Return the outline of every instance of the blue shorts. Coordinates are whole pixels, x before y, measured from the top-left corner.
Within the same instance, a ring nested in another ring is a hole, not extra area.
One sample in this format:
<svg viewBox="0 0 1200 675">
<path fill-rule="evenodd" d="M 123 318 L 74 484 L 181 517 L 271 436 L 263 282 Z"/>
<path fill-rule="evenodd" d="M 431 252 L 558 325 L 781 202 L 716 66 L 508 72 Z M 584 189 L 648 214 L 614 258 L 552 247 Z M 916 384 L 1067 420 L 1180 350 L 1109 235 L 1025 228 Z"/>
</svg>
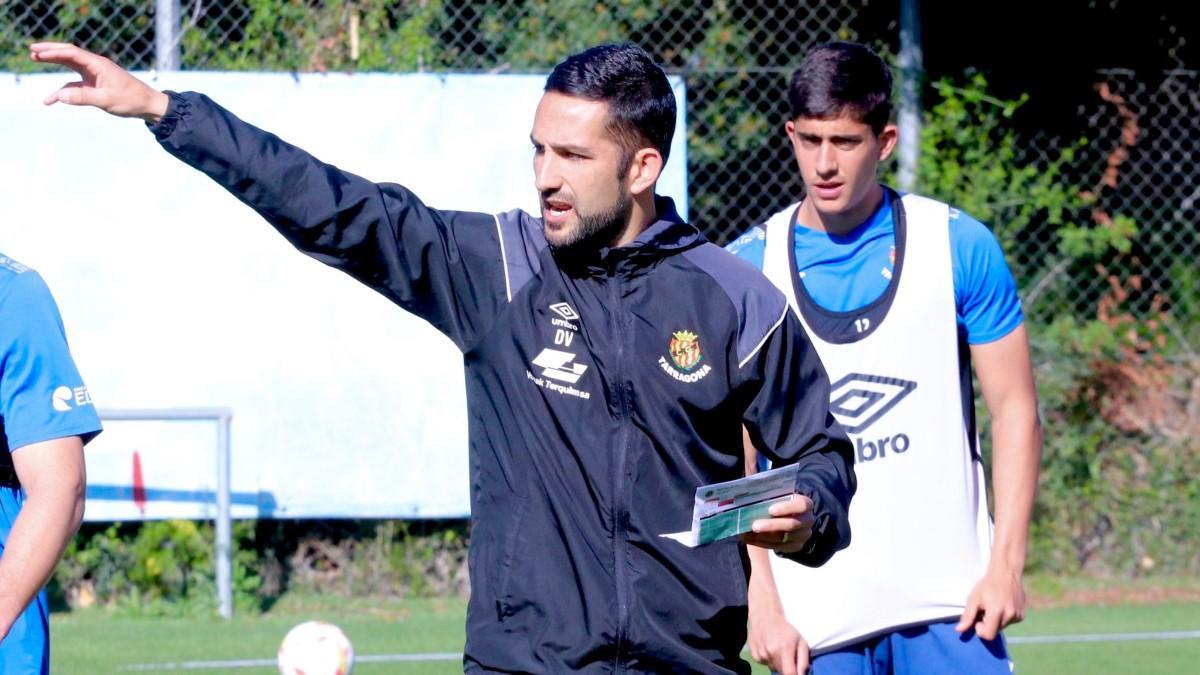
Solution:
<svg viewBox="0 0 1200 675">
<path fill-rule="evenodd" d="M 960 635 L 954 629 L 957 621 L 950 621 L 910 627 L 883 634 L 815 657 L 812 661 L 811 672 L 815 675 L 956 675 L 963 673 L 983 675 L 1008 675 L 1014 671 L 1002 635 L 991 641 L 978 638 L 972 630 Z"/>
<path fill-rule="evenodd" d="M 3 641 L 0 641 L 0 673 L 7 675 L 43 675 L 49 672 L 49 647 L 47 601 L 44 589 L 35 598 L 18 618 Z"/>
<path fill-rule="evenodd" d="M 16 619 L 7 636 L 0 643 L 0 675 L 39 675 L 48 672 L 49 655 L 48 640 L 48 608 L 46 594 L 43 589 Z M 23 492 L 16 488 L 0 487 L 0 555 L 2 557 L 11 528 L 24 502 Z M 7 450 L 1 445 L 0 453 Z"/>
</svg>

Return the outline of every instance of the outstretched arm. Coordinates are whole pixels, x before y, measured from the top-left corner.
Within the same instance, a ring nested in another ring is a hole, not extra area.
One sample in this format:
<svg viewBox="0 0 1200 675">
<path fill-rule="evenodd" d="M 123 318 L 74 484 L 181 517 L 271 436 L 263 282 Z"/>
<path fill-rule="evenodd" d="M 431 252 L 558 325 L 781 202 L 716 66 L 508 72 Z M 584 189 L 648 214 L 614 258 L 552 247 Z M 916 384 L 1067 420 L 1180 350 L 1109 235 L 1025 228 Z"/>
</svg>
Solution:
<svg viewBox="0 0 1200 675">
<path fill-rule="evenodd" d="M 17 618 L 48 580 L 67 545 L 82 520 L 84 505 L 85 475 L 82 439 L 76 435 L 27 445 L 13 451 L 12 459 L 26 499 L 13 525 L 0 557 L 0 641 L 6 635 Z"/>
<path fill-rule="evenodd" d="M 320 160 L 300 148 L 246 122 L 201 94 L 160 92 L 137 80 L 110 60 L 74 46 L 55 43 L 37 43 L 30 48 L 35 61 L 64 65 L 82 76 L 45 99 L 47 103 L 95 106 L 114 115 L 146 119 L 160 144 L 174 156 L 202 172 L 261 215 L 300 251 L 347 273 L 438 328 L 465 350 L 484 332 L 508 299 L 498 220 L 489 214 L 437 210 L 428 207 L 413 193 L 399 184 L 375 183 Z"/>
<path fill-rule="evenodd" d="M 992 554 L 986 574 L 973 589 L 956 629 L 963 632 L 973 627 L 980 637 L 991 640 L 1006 626 L 1022 620 L 1025 612 L 1025 600 L 1022 581 L 1029 527 L 1035 495 L 1041 454 L 1041 431 L 1026 328 L 1022 325 L 995 342 L 971 346 L 971 354 L 992 422 L 993 483 L 995 526 Z"/>
</svg>

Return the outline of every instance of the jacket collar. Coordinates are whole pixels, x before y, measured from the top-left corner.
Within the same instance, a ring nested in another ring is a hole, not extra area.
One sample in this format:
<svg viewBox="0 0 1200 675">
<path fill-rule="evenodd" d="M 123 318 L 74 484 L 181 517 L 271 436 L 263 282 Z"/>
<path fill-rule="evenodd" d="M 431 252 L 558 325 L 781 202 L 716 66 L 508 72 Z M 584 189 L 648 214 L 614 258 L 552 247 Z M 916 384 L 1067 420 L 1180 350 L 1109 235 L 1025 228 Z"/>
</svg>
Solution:
<svg viewBox="0 0 1200 675">
<path fill-rule="evenodd" d="M 650 268 L 657 260 L 692 248 L 705 242 L 705 237 L 693 226 L 684 222 L 670 198 L 658 196 L 655 200 L 657 219 L 641 232 L 632 242 L 620 247 L 604 247 L 578 260 L 566 260 L 556 256 L 560 265 L 569 272 L 580 273 L 587 276 L 607 276 L 611 275 L 632 276 Z"/>
</svg>

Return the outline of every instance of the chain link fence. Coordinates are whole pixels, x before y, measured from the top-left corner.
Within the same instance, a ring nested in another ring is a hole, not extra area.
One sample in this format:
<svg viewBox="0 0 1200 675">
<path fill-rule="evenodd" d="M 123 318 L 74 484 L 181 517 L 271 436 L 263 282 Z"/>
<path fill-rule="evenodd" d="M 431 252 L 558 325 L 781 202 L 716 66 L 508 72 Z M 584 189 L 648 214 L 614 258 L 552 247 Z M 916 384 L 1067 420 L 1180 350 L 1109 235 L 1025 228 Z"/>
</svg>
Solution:
<svg viewBox="0 0 1200 675">
<path fill-rule="evenodd" d="M 1200 494 L 1181 495 L 1173 477 L 1200 473 L 1200 453 L 1193 439 L 1200 435 L 1200 276 L 1200 161 L 1200 72 L 1094 70 L 1094 96 L 1080 103 L 1071 124 L 1049 131 L 1014 105 L 989 97 L 985 83 L 967 74 L 925 83 L 926 123 L 916 190 L 954 203 L 994 228 L 1019 279 L 1031 325 L 1047 427 L 1046 482 L 1064 493 L 1092 491 L 1093 508 L 1067 498 L 1051 499 L 1039 516 L 1044 539 L 1058 541 L 1036 555 L 1049 564 L 1105 565 L 1137 571 L 1169 558 L 1173 569 L 1199 569 L 1200 557 L 1184 545 L 1163 553 L 1164 522 L 1195 522 L 1200 516 Z M 364 72 L 373 71 L 545 72 L 566 55 L 593 44 L 627 39 L 645 47 L 687 84 L 689 201 L 692 220 L 720 244 L 797 198 L 802 190 L 782 127 L 786 115 L 785 88 L 791 70 L 810 46 L 833 39 L 864 41 L 890 57 L 898 52 L 900 0 L 797 0 L 790 2 L 711 0 L 416 0 L 392 3 L 376 0 L 182 0 L 179 5 L 178 61 L 183 69 Z M 24 44 L 36 39 L 68 40 L 104 54 L 134 70 L 155 67 L 155 0 L 0 0 L 0 70 L 27 72 L 38 68 L 25 58 Z M 1178 60 L 1187 39 L 1170 26 L 1164 46 Z M 1107 504 L 1094 495 L 1097 484 L 1123 484 Z M 1109 508 L 1133 512 L 1125 522 L 1095 512 Z M 1171 499 L 1136 501 L 1130 494 L 1171 494 Z M 927 60 L 926 72 L 946 73 Z"/>
<path fill-rule="evenodd" d="M 811 45 L 837 38 L 869 40 L 887 52 L 894 51 L 896 7 L 891 2 L 696 2 L 692 0 L 650 0 L 643 2 L 597 2 L 593 0 L 559 0 L 446 2 L 433 0 L 407 2 L 306 0 L 181 0 L 180 9 L 179 61 L 184 69 L 316 71 L 432 71 L 545 72 L 571 52 L 605 41 L 632 40 L 648 48 L 672 73 L 683 76 L 687 83 L 690 202 L 695 222 L 721 243 L 799 194 L 800 187 L 781 130 L 787 107 L 782 93 L 795 62 Z M 108 56 L 130 69 L 147 70 L 154 68 L 155 0 L 35 0 L 3 3 L 0 13 L 0 54 L 12 55 L 0 67 L 22 72 L 35 67 L 24 58 L 24 45 L 35 38 L 71 41 Z"/>
<path fill-rule="evenodd" d="M 1108 153 L 1094 188 L 1101 210 L 1109 216 L 1125 215 L 1139 226 L 1131 251 L 1133 270 L 1140 275 L 1143 293 L 1171 298 L 1175 307 L 1190 306 L 1193 317 L 1199 289 L 1188 277 L 1188 269 L 1194 275 L 1200 250 L 1200 164 L 1195 161 L 1200 155 L 1200 72 L 1179 70 L 1164 73 L 1152 79 L 1139 79 L 1135 73 L 1119 71 L 1102 72 L 1097 87 L 1097 95 L 1104 103 L 1087 116 L 1088 125 L 1095 130 Z"/>
</svg>

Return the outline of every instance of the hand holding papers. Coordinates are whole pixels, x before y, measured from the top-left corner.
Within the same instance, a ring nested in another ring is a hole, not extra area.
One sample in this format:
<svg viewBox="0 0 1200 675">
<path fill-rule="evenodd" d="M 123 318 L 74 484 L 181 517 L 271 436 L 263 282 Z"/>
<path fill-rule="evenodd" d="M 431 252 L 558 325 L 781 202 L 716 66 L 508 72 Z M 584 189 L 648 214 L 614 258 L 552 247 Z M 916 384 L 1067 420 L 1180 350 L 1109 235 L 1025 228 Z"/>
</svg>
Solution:
<svg viewBox="0 0 1200 675">
<path fill-rule="evenodd" d="M 772 517 L 768 510 L 772 504 L 789 501 L 794 493 L 797 470 L 797 465 L 790 465 L 736 480 L 698 487 L 696 491 L 691 531 L 659 535 L 674 540 L 689 547 L 695 547 L 729 537 L 750 532 L 753 521 Z"/>
</svg>

